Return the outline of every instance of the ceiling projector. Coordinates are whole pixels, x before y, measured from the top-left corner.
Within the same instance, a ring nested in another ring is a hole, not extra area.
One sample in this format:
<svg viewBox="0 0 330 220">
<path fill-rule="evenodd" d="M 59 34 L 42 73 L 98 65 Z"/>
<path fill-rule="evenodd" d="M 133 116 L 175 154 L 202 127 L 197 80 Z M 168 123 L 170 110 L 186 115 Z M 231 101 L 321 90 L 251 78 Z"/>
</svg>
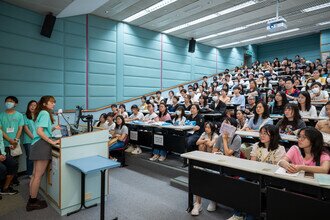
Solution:
<svg viewBox="0 0 330 220">
<path fill-rule="evenodd" d="M 267 23 L 267 30 L 271 32 L 275 32 L 280 31 L 287 29 L 286 21 L 287 22 L 283 17 L 280 16 L 269 20 Z"/>
</svg>

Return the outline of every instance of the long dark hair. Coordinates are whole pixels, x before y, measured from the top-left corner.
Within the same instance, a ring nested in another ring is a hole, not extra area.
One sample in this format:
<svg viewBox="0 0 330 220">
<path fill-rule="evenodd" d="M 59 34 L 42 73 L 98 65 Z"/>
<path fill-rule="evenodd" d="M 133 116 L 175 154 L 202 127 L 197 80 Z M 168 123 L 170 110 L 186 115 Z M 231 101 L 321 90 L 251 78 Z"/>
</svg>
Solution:
<svg viewBox="0 0 330 220">
<path fill-rule="evenodd" d="M 308 111 L 310 110 L 311 106 L 311 98 L 309 92 L 305 91 L 303 91 L 299 93 L 304 96 L 306 99 L 305 104 L 307 112 Z M 301 110 L 301 106 L 299 102 L 298 101 L 298 106 L 299 110 Z"/>
<path fill-rule="evenodd" d="M 38 107 L 38 102 L 36 100 L 32 100 L 30 101 L 29 102 L 27 106 L 26 113 L 25 113 L 27 118 L 31 120 L 34 119 L 32 117 L 32 113 L 29 109 L 29 108 L 32 103 L 36 103 Z"/>
<path fill-rule="evenodd" d="M 163 113 L 161 113 L 160 109 L 158 115 L 159 117 L 160 118 L 168 114 L 168 111 L 165 103 L 163 102 L 162 101 L 159 105 L 159 108 L 162 104 L 165 108 L 165 112 Z"/>
<path fill-rule="evenodd" d="M 205 128 L 208 124 L 210 127 L 211 132 L 211 136 L 210 140 L 212 141 L 213 134 L 214 134 L 216 129 L 215 125 L 211 122 L 206 122 L 204 125 L 204 131 L 205 129 Z"/>
<path fill-rule="evenodd" d="M 101 117 L 105 119 L 105 122 L 107 118 L 107 114 L 106 113 L 102 113 L 99 118 L 101 118 Z M 96 126 L 99 127 L 101 124 L 101 122 L 100 119 Z"/>
<path fill-rule="evenodd" d="M 257 107 L 258 104 L 262 104 L 262 105 L 264 109 L 264 111 L 262 115 L 262 119 L 265 119 L 269 117 L 269 111 L 268 106 L 265 102 L 261 101 L 260 100 L 257 104 L 255 109 L 254 110 L 254 114 L 253 121 L 254 125 L 255 123 L 256 125 L 259 118 L 259 116 L 256 111 Z"/>
<path fill-rule="evenodd" d="M 269 135 L 270 139 L 270 141 L 268 149 L 269 151 L 273 151 L 277 149 L 279 145 L 279 140 L 281 140 L 281 138 L 279 134 L 279 130 L 275 125 L 267 124 L 260 128 L 259 132 L 262 132 L 263 130 Z M 259 141 L 258 146 L 264 148 L 266 148 L 265 144 Z"/>
<path fill-rule="evenodd" d="M 293 112 L 293 117 L 294 117 L 293 121 L 293 125 L 295 128 L 298 124 L 298 120 L 299 121 L 301 120 L 301 116 L 299 112 L 299 110 L 296 104 L 291 103 L 287 103 L 284 109 L 284 110 L 287 109 L 291 109 Z M 289 120 L 288 119 L 285 115 L 286 114 L 284 114 L 281 125 L 280 126 L 281 129 L 283 129 L 289 124 Z"/>
<path fill-rule="evenodd" d="M 279 91 L 276 93 L 279 93 L 281 95 L 282 99 L 282 105 L 280 106 L 285 106 L 288 102 L 287 96 L 286 95 L 284 91 Z M 278 106 L 277 103 L 276 99 L 273 100 L 275 100 L 274 103 L 274 107 L 277 107 Z"/>
<path fill-rule="evenodd" d="M 125 124 L 125 121 L 122 115 L 117 115 L 116 118 L 116 124 L 115 128 L 117 129 L 121 129 Z M 117 122 L 117 118 L 120 118 L 122 120 L 122 124 L 119 126 Z"/>
<path fill-rule="evenodd" d="M 40 111 L 44 110 L 48 112 L 52 123 L 53 125 L 55 120 L 52 113 L 51 110 L 47 109 L 45 105 L 50 101 L 56 103 L 56 101 L 54 97 L 52 96 L 42 96 L 39 101 L 36 109 L 34 119 L 32 120 L 36 121 L 37 118 L 40 112 Z"/>
<path fill-rule="evenodd" d="M 181 118 L 185 117 L 185 109 L 181 106 L 180 106 L 175 110 L 177 111 L 181 111 L 181 115 L 180 116 Z M 176 121 L 179 117 L 176 113 L 175 118 Z"/>
<path fill-rule="evenodd" d="M 325 152 L 329 155 L 329 151 L 324 147 L 323 137 L 322 133 L 315 128 L 310 126 L 308 126 L 299 130 L 298 135 L 299 136 L 302 131 L 305 131 L 305 135 L 307 138 L 311 143 L 311 152 L 313 156 L 313 161 L 317 162 L 315 163 L 320 163 L 320 159 L 323 152 Z M 303 157 L 305 157 L 305 153 L 303 149 L 299 148 Z"/>
</svg>

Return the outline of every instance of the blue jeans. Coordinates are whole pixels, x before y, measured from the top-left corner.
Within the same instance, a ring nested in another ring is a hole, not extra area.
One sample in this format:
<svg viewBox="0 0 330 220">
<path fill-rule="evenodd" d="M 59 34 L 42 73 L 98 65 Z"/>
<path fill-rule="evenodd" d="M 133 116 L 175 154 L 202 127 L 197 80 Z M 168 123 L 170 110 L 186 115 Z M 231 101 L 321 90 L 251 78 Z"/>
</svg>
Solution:
<svg viewBox="0 0 330 220">
<path fill-rule="evenodd" d="M 117 141 L 116 143 L 111 146 L 110 145 L 109 152 L 117 149 L 122 148 L 126 145 L 125 144 L 123 141 Z"/>
<path fill-rule="evenodd" d="M 153 151 L 153 155 L 159 155 L 165 157 L 166 157 L 167 153 L 167 151 L 162 149 L 154 149 Z"/>
<path fill-rule="evenodd" d="M 25 148 L 26 156 L 26 164 L 27 172 L 26 170 L 27 175 L 32 175 L 33 171 L 33 161 L 30 160 L 29 157 L 31 145 L 31 143 L 25 143 L 27 144 L 23 144 L 24 148 Z"/>
</svg>

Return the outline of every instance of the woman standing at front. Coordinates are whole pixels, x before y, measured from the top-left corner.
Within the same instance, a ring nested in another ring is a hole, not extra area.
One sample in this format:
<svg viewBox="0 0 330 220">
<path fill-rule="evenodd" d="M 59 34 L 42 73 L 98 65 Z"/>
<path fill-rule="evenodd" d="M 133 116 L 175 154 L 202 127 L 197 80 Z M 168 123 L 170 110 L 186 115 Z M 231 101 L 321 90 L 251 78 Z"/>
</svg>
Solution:
<svg viewBox="0 0 330 220">
<path fill-rule="evenodd" d="M 52 128 L 52 124 L 54 124 L 54 119 L 52 113 L 56 102 L 54 96 L 43 96 L 38 103 L 38 105 L 34 115 L 35 124 L 34 137 L 30 151 L 30 160 L 34 161 L 34 165 L 33 172 L 30 183 L 30 197 L 26 206 L 26 210 L 29 211 L 46 208 L 48 204 L 44 201 L 37 199 L 37 197 L 41 179 L 51 158 L 51 152 L 52 148 L 51 145 L 56 145 L 61 142 L 58 140 L 54 141 L 51 139 L 52 135 L 52 130 L 60 128 L 57 126 L 54 128 Z"/>
</svg>

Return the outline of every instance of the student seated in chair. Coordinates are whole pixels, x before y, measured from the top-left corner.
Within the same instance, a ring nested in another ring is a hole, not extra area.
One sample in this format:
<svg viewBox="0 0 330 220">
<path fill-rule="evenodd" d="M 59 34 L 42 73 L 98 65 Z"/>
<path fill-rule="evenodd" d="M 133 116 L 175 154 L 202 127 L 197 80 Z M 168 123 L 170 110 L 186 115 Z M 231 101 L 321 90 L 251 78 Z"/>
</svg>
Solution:
<svg viewBox="0 0 330 220">
<path fill-rule="evenodd" d="M 208 152 L 212 152 L 213 147 L 218 137 L 218 136 L 215 131 L 216 130 L 215 125 L 211 122 L 206 122 L 204 126 L 204 130 L 205 130 L 197 141 L 196 144 L 198 146 L 198 150 L 201 151 Z"/>
<path fill-rule="evenodd" d="M 185 124 L 186 119 L 185 115 L 185 111 L 183 107 L 181 106 L 180 106 L 176 109 L 175 116 L 172 121 L 173 125 L 178 126 L 184 126 Z"/>
<path fill-rule="evenodd" d="M 144 117 L 144 116 L 140 111 L 139 113 L 139 109 L 137 105 L 132 105 L 131 108 L 132 114 L 126 120 L 126 122 L 135 121 L 142 121 Z M 125 152 L 134 154 L 138 154 L 142 153 L 142 151 L 140 147 L 135 145 L 130 145 L 125 151 Z"/>
<path fill-rule="evenodd" d="M 227 133 L 223 133 L 225 134 L 220 134 L 215 143 L 212 149 L 212 152 L 228 156 L 232 156 L 239 157 L 240 153 L 241 141 L 241 137 L 238 135 L 234 135 L 233 137 L 229 137 Z M 203 199 L 199 196 L 196 196 L 196 199 L 193 208 L 191 212 L 191 215 L 195 216 L 199 215 L 199 212 L 202 211 L 202 205 L 201 200 Z M 237 127 L 237 123 L 235 119 L 231 118 L 226 118 L 223 122 L 231 125 L 235 127 Z M 208 204 L 207 210 L 211 212 L 216 210 L 216 203 L 212 201 L 210 201 L 209 206 Z M 207 129 L 205 125 L 205 127 L 205 132 Z"/>
<path fill-rule="evenodd" d="M 324 132 L 330 134 L 330 120 L 329 118 L 327 119 L 318 121 L 315 127 L 316 127 L 316 129 L 322 132 Z M 330 100 L 329 103 L 328 101 L 324 107 L 325 111 L 325 116 L 323 117 L 329 117 L 330 115 Z M 321 112 L 320 115 L 321 117 Z"/>
<path fill-rule="evenodd" d="M 266 124 L 273 124 L 273 120 L 269 117 L 269 111 L 268 106 L 264 101 L 263 103 L 262 101 L 258 103 L 254 112 L 254 116 L 251 118 L 250 118 L 248 123 L 246 127 L 241 130 L 243 130 L 247 131 L 256 130 L 258 131 L 260 128 L 261 127 Z"/>
<path fill-rule="evenodd" d="M 252 150 L 250 154 L 251 160 L 267 163 L 273 164 L 275 165 L 284 157 L 286 152 L 284 147 L 280 145 L 279 144 L 280 137 L 278 128 L 277 127 L 273 125 L 268 124 L 263 126 L 262 126 L 259 132 L 259 134 L 260 142 L 256 143 L 252 146 Z M 242 212 L 235 210 L 234 215 L 230 218 L 227 220 L 237 220 L 241 219 L 243 220 L 242 213 Z M 244 219 L 250 219 L 248 220 L 255 219 L 250 214 L 246 214 L 246 218 Z M 245 178 L 240 178 L 243 179 Z"/>
<path fill-rule="evenodd" d="M 123 148 L 125 146 L 125 142 L 128 136 L 128 129 L 126 125 L 125 126 L 125 121 L 122 115 L 118 115 L 115 119 L 116 123 L 115 130 L 114 128 L 112 139 L 109 141 L 113 143 L 109 146 L 109 151 L 111 151 L 115 150 L 119 148 Z M 113 141 L 116 140 L 118 141 Z"/>
<path fill-rule="evenodd" d="M 171 117 L 169 113 L 167 111 L 166 104 L 163 102 L 161 102 L 159 106 L 159 112 L 158 116 L 159 120 L 160 121 L 164 122 L 171 121 Z M 148 160 L 154 161 L 158 160 L 158 161 L 162 162 L 166 159 L 167 151 L 164 149 L 153 149 L 153 156 Z"/>
<path fill-rule="evenodd" d="M 321 132 L 317 130 L 313 127 L 308 127 L 301 129 L 298 134 L 298 146 L 295 145 L 291 147 L 282 160 L 280 160 L 279 165 L 285 169 L 289 173 L 296 173 L 302 171 L 310 173 L 329 173 L 330 167 L 330 155 L 328 150 L 324 147 L 323 136 Z"/>
<path fill-rule="evenodd" d="M 197 149 L 196 144 L 197 141 L 201 135 L 204 131 L 204 118 L 199 113 L 199 109 L 200 111 L 199 105 L 195 104 L 193 104 L 190 110 L 191 114 L 192 115 L 188 116 L 187 120 L 192 121 L 190 122 L 195 121 L 196 124 L 193 129 L 192 132 L 188 133 L 186 139 L 186 148 L 187 152 L 189 152 Z"/>
<path fill-rule="evenodd" d="M 317 112 L 316 107 L 311 104 L 311 98 L 309 92 L 305 91 L 301 91 L 298 97 L 298 103 L 299 113 L 301 117 L 317 117 Z"/>
<path fill-rule="evenodd" d="M 216 92 L 213 92 L 212 100 L 213 100 L 209 107 L 212 111 L 216 113 L 220 113 L 224 114 L 226 110 L 226 104 L 220 100 L 219 95 L 220 97 L 220 93 L 218 91 L 214 91 Z"/>
<path fill-rule="evenodd" d="M 288 103 L 285 107 L 284 111 L 284 115 L 282 119 L 277 122 L 276 127 L 280 128 L 279 129 L 280 134 L 295 135 L 295 133 L 294 132 L 302 128 L 306 127 L 306 126 L 305 122 L 301 119 L 301 117 L 299 113 L 299 110 L 296 104 Z"/>
</svg>

